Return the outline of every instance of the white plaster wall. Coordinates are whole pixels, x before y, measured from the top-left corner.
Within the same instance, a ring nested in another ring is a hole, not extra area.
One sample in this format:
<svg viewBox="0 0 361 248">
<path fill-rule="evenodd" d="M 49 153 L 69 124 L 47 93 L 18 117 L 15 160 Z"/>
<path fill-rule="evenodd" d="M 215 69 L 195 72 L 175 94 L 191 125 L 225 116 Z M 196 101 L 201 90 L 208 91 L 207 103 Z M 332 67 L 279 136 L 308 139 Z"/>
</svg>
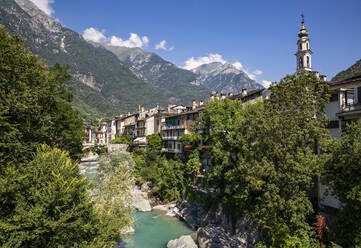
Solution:
<svg viewBox="0 0 361 248">
<path fill-rule="evenodd" d="M 327 115 L 330 120 L 338 120 L 338 117 L 336 115 L 339 111 L 339 105 L 338 101 L 336 101 L 328 103 L 325 107 L 325 111 Z"/>
<path fill-rule="evenodd" d="M 145 127 L 145 136 L 151 135 L 154 134 L 154 129 L 155 131 L 154 125 L 155 119 L 154 121 L 154 116 L 149 117 L 147 120 L 146 118 Z"/>
</svg>

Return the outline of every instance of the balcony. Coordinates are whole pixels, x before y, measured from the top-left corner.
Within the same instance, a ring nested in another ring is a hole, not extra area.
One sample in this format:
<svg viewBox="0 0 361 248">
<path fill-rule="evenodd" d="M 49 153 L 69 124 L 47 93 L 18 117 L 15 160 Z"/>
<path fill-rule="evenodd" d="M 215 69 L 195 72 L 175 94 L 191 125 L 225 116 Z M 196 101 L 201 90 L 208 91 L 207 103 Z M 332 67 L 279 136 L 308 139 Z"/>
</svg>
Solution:
<svg viewBox="0 0 361 248">
<path fill-rule="evenodd" d="M 180 149 L 166 148 L 162 148 L 163 153 L 164 152 L 175 153 L 182 153 L 182 150 Z"/>
<path fill-rule="evenodd" d="M 177 140 L 181 137 L 177 136 L 162 136 L 162 139 L 165 140 Z"/>
<path fill-rule="evenodd" d="M 357 114 L 361 115 L 361 104 L 359 103 L 355 104 L 351 104 L 343 105 L 341 110 L 342 111 L 336 114 L 339 117 L 353 115 L 357 115 Z"/>
<path fill-rule="evenodd" d="M 169 126 L 164 123 L 162 126 L 162 130 L 171 130 L 180 129 L 184 129 L 185 127 L 185 125 L 183 124 L 173 126 Z"/>
</svg>

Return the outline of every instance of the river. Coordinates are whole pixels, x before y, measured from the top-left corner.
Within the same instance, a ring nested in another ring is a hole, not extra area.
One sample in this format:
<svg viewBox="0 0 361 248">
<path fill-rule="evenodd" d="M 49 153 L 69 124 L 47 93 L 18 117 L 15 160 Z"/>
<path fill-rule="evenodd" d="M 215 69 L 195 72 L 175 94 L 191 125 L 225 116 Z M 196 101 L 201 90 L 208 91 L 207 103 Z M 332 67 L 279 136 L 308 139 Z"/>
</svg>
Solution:
<svg viewBox="0 0 361 248">
<path fill-rule="evenodd" d="M 137 211 L 133 213 L 135 220 L 135 225 L 132 227 L 135 229 L 135 233 L 127 235 L 124 239 L 120 246 L 120 247 L 125 248 L 164 248 L 169 240 L 176 239 L 183 235 L 195 234 L 194 230 L 190 228 L 183 222 L 174 217 L 166 216 L 164 211 L 158 210 L 154 210 L 150 212 L 141 212 Z M 81 163 L 80 168 L 81 172 L 89 179 L 93 178 L 96 174 L 97 164 L 96 162 L 88 162 L 86 163 Z"/>
</svg>

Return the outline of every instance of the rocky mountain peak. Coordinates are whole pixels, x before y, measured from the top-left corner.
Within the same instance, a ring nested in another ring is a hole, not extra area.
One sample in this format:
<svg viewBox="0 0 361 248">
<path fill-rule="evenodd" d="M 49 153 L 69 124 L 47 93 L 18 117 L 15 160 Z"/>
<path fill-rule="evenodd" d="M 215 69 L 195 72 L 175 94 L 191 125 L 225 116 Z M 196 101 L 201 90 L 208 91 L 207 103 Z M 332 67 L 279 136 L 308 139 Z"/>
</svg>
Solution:
<svg viewBox="0 0 361 248">
<path fill-rule="evenodd" d="M 15 1 L 21 9 L 22 9 L 30 16 L 32 21 L 33 27 L 38 29 L 39 31 L 39 25 L 40 25 L 45 28 L 50 32 L 52 33 L 56 33 L 61 32 L 62 28 L 61 24 L 57 21 L 51 17 L 49 16 L 37 7 L 34 3 L 29 0 L 15 0 Z"/>
<path fill-rule="evenodd" d="M 199 66 L 191 70 L 191 71 L 197 75 L 197 83 L 205 86 L 213 90 L 224 93 L 228 93 L 230 92 L 237 93 L 239 92 L 243 89 L 241 88 L 252 89 L 264 88 L 254 80 L 251 79 L 244 71 L 238 70 L 235 66 L 230 63 L 212 62 L 214 63 L 204 64 Z"/>
</svg>

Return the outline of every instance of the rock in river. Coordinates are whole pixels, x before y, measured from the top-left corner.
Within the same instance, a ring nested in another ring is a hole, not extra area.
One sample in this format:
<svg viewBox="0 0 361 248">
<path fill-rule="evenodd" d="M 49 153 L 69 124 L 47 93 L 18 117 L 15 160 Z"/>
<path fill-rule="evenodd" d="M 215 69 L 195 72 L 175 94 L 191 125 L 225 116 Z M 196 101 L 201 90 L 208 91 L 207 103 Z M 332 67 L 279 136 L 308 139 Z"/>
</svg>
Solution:
<svg viewBox="0 0 361 248">
<path fill-rule="evenodd" d="M 197 248 L 197 246 L 193 240 L 190 235 L 184 235 L 179 238 L 174 240 L 169 241 L 167 244 L 167 248 Z"/>
<path fill-rule="evenodd" d="M 136 187 L 132 189 L 131 192 L 133 199 L 132 206 L 138 210 L 139 211 L 145 212 L 153 210 L 152 209 L 150 203 L 147 196 L 147 193 L 143 192 L 137 187 Z"/>
</svg>

